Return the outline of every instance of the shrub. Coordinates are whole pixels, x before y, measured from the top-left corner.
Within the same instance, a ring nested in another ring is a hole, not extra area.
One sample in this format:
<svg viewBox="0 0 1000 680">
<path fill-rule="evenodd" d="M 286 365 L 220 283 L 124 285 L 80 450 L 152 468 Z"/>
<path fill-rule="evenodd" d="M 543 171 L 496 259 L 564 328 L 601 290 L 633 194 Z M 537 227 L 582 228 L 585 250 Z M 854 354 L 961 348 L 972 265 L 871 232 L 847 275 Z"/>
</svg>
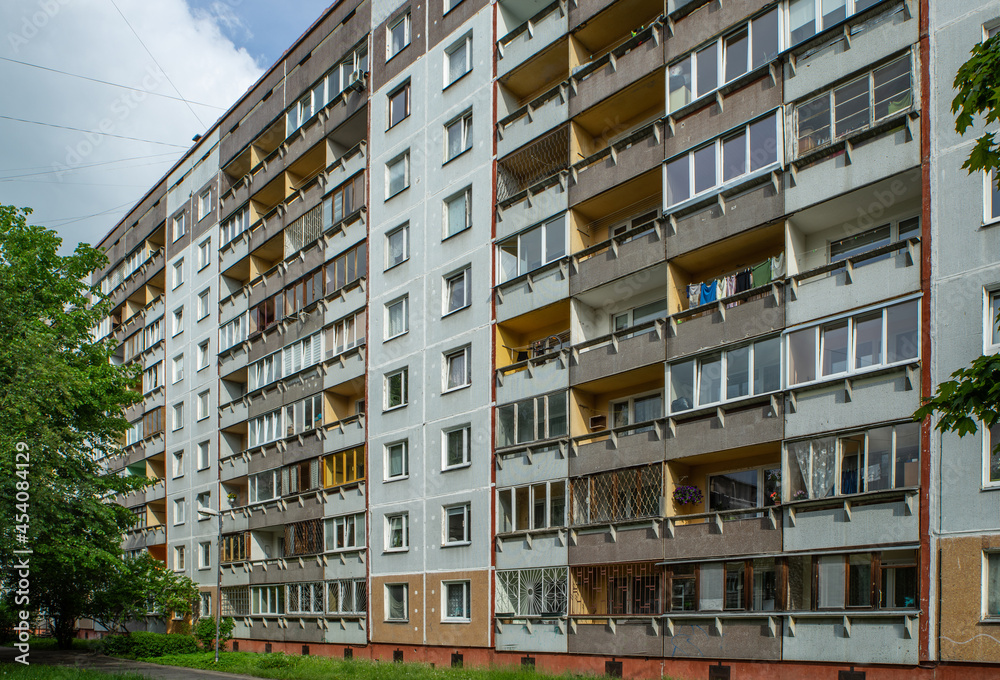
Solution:
<svg viewBox="0 0 1000 680">
<path fill-rule="evenodd" d="M 189 636 L 180 634 L 164 634 L 139 631 L 126 635 L 117 635 L 104 638 L 103 650 L 106 655 L 139 658 L 149 658 L 167 655 L 196 653 L 198 649 L 194 639 Z"/>
<path fill-rule="evenodd" d="M 295 665 L 297 661 L 296 657 L 288 656 L 281 652 L 261 655 L 256 659 L 256 666 L 260 669 L 281 669 L 290 667 Z"/>
<path fill-rule="evenodd" d="M 214 618 L 208 617 L 204 617 L 199 619 L 195 625 L 193 633 L 194 638 L 200 642 L 203 650 L 207 651 L 214 650 L 214 643 L 216 632 L 216 622 Z M 231 617 L 225 617 L 219 620 L 219 644 L 220 650 L 224 650 L 227 642 L 232 638 L 232 632 L 235 626 L 235 620 Z"/>
</svg>

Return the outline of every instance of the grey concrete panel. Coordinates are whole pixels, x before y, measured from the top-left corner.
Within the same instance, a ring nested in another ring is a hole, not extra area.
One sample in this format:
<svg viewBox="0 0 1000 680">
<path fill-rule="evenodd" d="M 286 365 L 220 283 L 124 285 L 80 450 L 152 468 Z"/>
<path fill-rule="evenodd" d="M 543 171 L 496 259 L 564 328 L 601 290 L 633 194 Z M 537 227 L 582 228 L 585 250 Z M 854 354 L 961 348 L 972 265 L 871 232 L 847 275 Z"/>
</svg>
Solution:
<svg viewBox="0 0 1000 680">
<path fill-rule="evenodd" d="M 776 192 L 770 181 L 755 185 L 743 193 L 725 198 L 725 212 L 716 204 L 677 219 L 676 234 L 666 230 L 665 245 L 667 257 L 672 258 L 750 230 L 760 225 L 772 223 L 784 215 L 784 194 Z"/>
<path fill-rule="evenodd" d="M 530 369 L 525 367 L 513 372 L 505 372 L 496 387 L 496 403 L 506 403 L 544 394 L 567 388 L 569 384 L 568 356 L 564 353 L 543 363 L 531 365 Z"/>
<path fill-rule="evenodd" d="M 623 183 L 661 164 L 663 159 L 664 145 L 651 132 L 648 136 L 635 141 L 629 146 L 617 149 L 617 158 L 607 156 L 579 171 L 575 181 L 570 181 L 569 198 L 571 205 L 587 200 L 615 186 Z"/>
<path fill-rule="evenodd" d="M 675 525 L 673 538 L 664 530 L 664 554 L 666 559 L 685 559 L 778 553 L 782 551 L 781 513 L 779 508 L 777 514 L 777 524 L 773 527 L 767 516 L 744 519 L 724 519 L 720 528 L 714 522 L 699 519 L 699 523 Z"/>
<path fill-rule="evenodd" d="M 849 637 L 845 632 L 842 617 L 833 617 L 826 619 L 796 619 L 794 637 L 786 627 L 782 641 L 783 649 L 782 657 L 786 661 L 811 661 L 865 664 L 869 663 L 888 664 L 916 664 L 918 660 L 918 635 L 906 635 L 903 617 L 894 617 L 871 619 L 857 618 L 851 619 L 851 631 Z"/>
<path fill-rule="evenodd" d="M 568 651 L 568 640 L 564 623 L 562 627 L 555 621 L 532 621 L 530 628 L 523 622 L 503 623 L 495 635 L 495 646 L 498 651 L 515 651 L 548 653 L 564 653 Z"/>
<path fill-rule="evenodd" d="M 632 620 L 616 622 L 615 630 L 606 624 L 582 623 L 577 625 L 575 634 L 572 630 L 568 636 L 568 652 L 579 654 L 592 654 L 615 656 L 661 656 L 664 642 L 658 626 L 654 628 L 651 616 L 645 620 Z"/>
<path fill-rule="evenodd" d="M 607 283 L 665 260 L 665 241 L 654 232 L 620 244 L 614 249 L 609 245 L 607 249 L 593 253 L 571 266 L 570 286 L 571 294 L 576 294 Z"/>
<path fill-rule="evenodd" d="M 711 619 L 685 619 L 674 616 L 674 635 L 664 637 L 663 656 L 669 658 L 683 658 L 688 657 L 728 659 L 781 660 L 782 640 L 780 636 L 770 637 L 767 619 L 722 619 L 722 634 L 718 633 Z"/>
<path fill-rule="evenodd" d="M 614 536 L 607 528 L 594 530 L 578 530 L 575 543 L 571 540 L 568 549 L 568 564 L 573 565 L 581 565 L 658 560 L 663 558 L 663 539 L 657 536 L 651 521 L 640 524 L 618 525 Z"/>
<path fill-rule="evenodd" d="M 498 124 L 497 157 L 502 158 L 543 134 L 552 130 L 569 119 L 569 105 L 563 88 L 560 91 L 542 101 L 535 100 L 527 105 L 527 110 L 519 117 L 507 120 L 502 124 Z"/>
<path fill-rule="evenodd" d="M 576 385 L 641 367 L 663 362 L 666 358 L 664 341 L 653 331 L 642 333 L 630 338 L 624 338 L 618 341 L 618 350 L 611 343 L 587 349 L 578 353 L 575 364 L 571 359 L 570 366 L 570 383 Z"/>
<path fill-rule="evenodd" d="M 338 644 L 363 645 L 367 644 L 367 620 L 364 618 L 346 618 L 337 621 L 326 630 L 323 641 L 327 643 Z"/>
<path fill-rule="evenodd" d="M 656 431 L 625 435 L 618 434 L 617 447 L 610 438 L 597 441 L 588 441 L 577 445 L 576 454 L 570 456 L 569 473 L 572 477 L 643 464 L 663 461 L 665 454 L 665 442 L 657 437 Z"/>
<path fill-rule="evenodd" d="M 513 457 L 504 455 L 497 465 L 496 476 L 496 488 L 502 488 L 549 480 L 565 479 L 568 475 L 568 454 L 556 450 L 540 451 L 533 451 L 530 457 L 525 452 Z"/>
<path fill-rule="evenodd" d="M 427 47 L 429 51 L 450 36 L 450 34 L 465 28 L 464 24 L 480 11 L 490 6 L 489 0 L 464 0 L 445 13 L 446 0 L 431 0 L 428 9 L 428 22 Z"/>
<path fill-rule="evenodd" d="M 780 405 L 777 415 L 773 414 L 771 405 L 768 401 L 724 412 L 724 425 L 713 412 L 704 413 L 701 417 L 689 420 L 678 420 L 675 425 L 676 436 L 666 439 L 666 460 L 675 460 L 700 454 L 774 442 L 776 446 L 783 436 L 783 415 Z"/>
<path fill-rule="evenodd" d="M 676 336 L 666 338 L 666 350 L 668 359 L 690 355 L 706 350 L 760 336 L 783 328 L 785 324 L 784 306 L 780 303 L 784 293 L 779 290 L 778 302 L 768 291 L 755 299 L 749 299 L 734 307 L 726 309 L 724 321 L 719 311 L 713 311 L 701 316 L 685 317 L 676 325 Z"/>
<path fill-rule="evenodd" d="M 816 508 L 796 507 L 794 525 L 789 514 L 785 512 L 783 533 L 785 550 L 797 551 L 864 546 L 882 546 L 905 543 L 915 544 L 920 541 L 919 522 L 919 503 L 915 497 L 910 508 L 902 498 L 864 504 L 864 496 L 854 499 L 846 498 L 851 501 L 850 513 L 842 505 Z"/>
<path fill-rule="evenodd" d="M 567 554 L 568 534 L 566 530 L 534 532 L 525 533 L 509 534 L 498 540 L 498 548 L 495 553 L 496 569 L 500 570 L 562 566 L 567 565 Z"/>
<path fill-rule="evenodd" d="M 501 78 L 526 62 L 567 33 L 568 29 L 568 14 L 564 13 L 559 7 L 542 17 L 532 17 L 532 31 L 522 30 L 517 36 L 510 40 L 500 39 L 501 51 L 497 56 L 497 77 Z"/>
<path fill-rule="evenodd" d="M 530 282 L 524 276 L 498 288 L 496 311 L 497 320 L 502 322 L 536 309 L 542 308 L 569 296 L 569 276 L 565 261 L 558 261 L 529 274 Z M 499 297 L 502 292 L 502 303 Z"/>
<path fill-rule="evenodd" d="M 497 206 L 496 239 L 502 240 L 564 211 L 568 208 L 568 191 L 563 184 L 556 182 L 547 186 L 542 190 L 529 196 L 523 200 L 504 206 Z"/>
</svg>

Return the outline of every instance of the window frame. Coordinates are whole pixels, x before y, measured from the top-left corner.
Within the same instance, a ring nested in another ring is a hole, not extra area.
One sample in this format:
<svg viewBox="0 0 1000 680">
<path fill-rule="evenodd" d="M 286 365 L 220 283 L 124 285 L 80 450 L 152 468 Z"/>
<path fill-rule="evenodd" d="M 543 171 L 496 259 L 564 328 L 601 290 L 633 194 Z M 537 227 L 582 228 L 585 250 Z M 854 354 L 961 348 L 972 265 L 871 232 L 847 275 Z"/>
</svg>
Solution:
<svg viewBox="0 0 1000 680">
<path fill-rule="evenodd" d="M 384 343 L 394 339 L 409 333 L 408 318 L 409 296 L 406 294 L 385 304 L 384 329 Z M 392 309 L 398 306 L 400 307 L 402 316 L 402 330 L 395 334 L 391 332 L 392 325 L 391 321 Z"/>
<path fill-rule="evenodd" d="M 196 373 L 209 367 L 210 363 L 210 340 L 208 338 L 197 346 L 197 368 Z"/>
<path fill-rule="evenodd" d="M 999 473 L 996 480 L 992 480 L 992 468 L 991 464 L 992 460 L 994 442 L 992 429 L 996 429 L 1000 435 L 1000 423 L 998 423 L 991 428 L 985 423 L 979 423 L 982 434 L 982 489 L 1000 489 L 1000 475 Z M 995 444 L 1000 444 L 1000 440 L 998 440 Z"/>
<path fill-rule="evenodd" d="M 383 379 L 383 391 L 384 395 L 383 408 L 384 412 L 390 411 L 402 408 L 408 406 L 408 367 L 401 368 L 384 374 Z M 399 404 L 390 405 L 390 380 L 398 376 L 402 379 L 400 388 L 401 400 Z"/>
<path fill-rule="evenodd" d="M 186 524 L 186 506 L 187 500 L 183 497 L 178 499 L 173 499 L 172 516 L 172 526 L 178 526 Z"/>
<path fill-rule="evenodd" d="M 182 401 L 172 406 L 172 431 L 177 431 L 184 428 L 184 402 Z"/>
<path fill-rule="evenodd" d="M 412 25 L 410 9 L 408 8 L 402 14 L 386 25 L 386 64 L 396 56 L 404 51 L 411 43 Z M 398 49 L 394 52 L 392 51 L 393 43 L 393 31 L 403 23 L 403 41 Z"/>
<path fill-rule="evenodd" d="M 467 502 L 451 505 L 443 506 L 442 511 L 443 526 L 442 527 L 442 548 L 453 547 L 459 547 L 471 545 L 472 541 L 471 508 L 471 502 Z M 459 540 L 450 540 L 450 521 L 453 516 L 461 516 L 463 523 L 463 538 Z"/>
<path fill-rule="evenodd" d="M 443 294 L 443 309 L 442 318 L 458 312 L 471 306 L 471 265 L 466 265 L 461 269 L 443 277 L 444 283 L 442 290 Z M 452 309 L 450 306 L 451 297 L 450 290 L 452 283 L 458 280 L 461 277 L 464 286 L 462 304 Z"/>
<path fill-rule="evenodd" d="M 445 241 L 466 231 L 472 227 L 472 187 L 470 185 L 446 198 L 443 201 L 443 232 L 442 241 Z M 464 202 L 462 227 L 454 231 L 451 231 L 451 207 L 461 199 Z"/>
<path fill-rule="evenodd" d="M 449 351 L 442 354 L 442 394 L 447 394 L 467 388 L 472 385 L 472 368 L 471 345 L 466 346 Z M 464 374 L 465 382 L 454 385 L 450 385 L 451 371 L 451 364 L 453 360 L 457 360 L 460 356 L 464 362 Z"/>
<path fill-rule="evenodd" d="M 389 553 L 402 552 L 408 552 L 410 547 L 409 540 L 409 511 L 384 514 L 384 539 L 383 552 Z M 400 546 L 392 546 L 393 520 L 397 519 L 400 521 Z"/>
<path fill-rule="evenodd" d="M 197 394 L 196 402 L 197 406 L 196 411 L 196 420 L 201 421 L 207 419 L 210 414 L 210 390 L 206 390 Z"/>
<path fill-rule="evenodd" d="M 207 288 L 198 294 L 197 308 L 198 316 L 196 321 L 200 321 L 208 317 L 210 313 L 210 288 Z"/>
<path fill-rule="evenodd" d="M 503 448 L 522 447 L 529 444 L 561 438 L 566 438 L 570 437 L 568 390 L 558 391 L 505 403 L 497 405 L 495 411 L 497 440 L 495 448 L 499 449 Z M 559 434 L 552 434 L 552 419 L 550 401 L 554 398 L 560 398 L 564 400 L 565 407 L 563 411 L 566 431 Z M 520 434 L 521 416 L 518 411 L 531 401 L 532 418 L 531 427 L 531 438 L 521 441 Z M 502 444 L 499 438 L 502 428 L 501 420 L 504 410 L 512 406 L 511 417 L 513 442 L 509 444 Z M 539 415 L 540 410 L 539 405 L 540 400 L 544 400 L 544 415 Z M 538 437 L 539 428 L 544 428 L 544 437 Z"/>
<path fill-rule="evenodd" d="M 387 201 L 407 190 L 410 186 L 410 149 L 406 149 L 404 152 L 386 162 L 385 169 L 385 200 Z M 403 164 L 403 186 L 392 192 L 391 180 L 392 168 L 398 164 Z"/>
<path fill-rule="evenodd" d="M 175 290 L 185 283 L 184 271 L 184 258 L 182 257 L 173 263 L 172 267 L 171 286 L 171 290 Z"/>
<path fill-rule="evenodd" d="M 983 225 L 986 226 L 1000 223 L 1000 189 L 997 189 L 996 182 L 996 170 L 992 170 L 983 173 L 983 196 L 984 204 Z"/>
<path fill-rule="evenodd" d="M 470 108 L 450 120 L 444 124 L 444 140 L 445 144 L 443 166 L 472 150 L 473 146 L 473 110 Z M 452 129 L 460 125 L 459 131 L 460 135 L 460 148 L 453 154 L 451 154 L 450 143 L 450 137 Z"/>
<path fill-rule="evenodd" d="M 569 256 L 569 222 L 567 213 L 562 213 L 531 226 L 505 239 L 496 245 L 497 275 L 497 284 L 503 284 L 520 278 Z M 522 270 L 522 263 L 525 259 L 523 255 L 525 251 L 524 240 L 538 231 L 538 241 L 541 249 L 538 255 L 539 264 L 533 268 L 529 266 Z M 550 236 L 549 232 L 557 223 L 561 223 L 562 239 L 562 253 L 549 253 Z M 513 256 L 514 273 L 509 273 L 504 262 L 505 258 L 509 263 Z M 510 249 L 512 245 L 516 248 L 516 254 L 512 255 Z"/>
<path fill-rule="evenodd" d="M 383 445 L 384 455 L 384 470 L 383 481 L 387 483 L 404 480 L 409 478 L 409 454 L 408 439 L 394 441 Z M 392 458 L 394 449 L 398 449 L 400 453 L 400 474 L 392 474 Z"/>
<path fill-rule="evenodd" d="M 350 513 L 325 519 L 327 526 L 333 528 L 328 535 L 332 540 L 333 545 L 326 544 L 326 552 L 347 552 L 360 550 L 366 548 L 366 517 L 365 512 L 359 513 Z M 342 545 L 338 539 L 338 526 L 343 527 L 342 531 L 344 540 Z M 347 537 L 353 533 L 354 539 L 354 543 L 348 543 Z M 353 532 L 347 531 L 349 524 L 353 524 Z"/>
<path fill-rule="evenodd" d="M 201 242 L 198 247 L 198 264 L 199 266 L 198 271 L 204 270 L 211 262 L 211 237 L 208 237 Z"/>
<path fill-rule="evenodd" d="M 185 546 L 180 545 L 178 546 L 174 546 L 173 555 L 173 560 L 174 564 L 173 569 L 176 572 L 181 572 L 186 571 L 186 563 Z"/>
<path fill-rule="evenodd" d="M 464 424 L 463 425 L 442 430 L 442 472 L 452 470 L 470 467 L 472 463 L 471 444 L 471 424 Z M 457 432 L 462 433 L 462 461 L 453 464 L 449 463 L 449 436 Z"/>
<path fill-rule="evenodd" d="M 406 262 L 409 258 L 409 223 L 404 223 L 386 233 L 385 238 L 385 246 L 386 247 L 384 272 L 392 269 Z M 403 239 L 402 256 L 398 262 L 391 262 L 390 258 L 391 248 L 391 239 L 398 234 L 401 234 Z"/>
<path fill-rule="evenodd" d="M 443 72 L 444 78 L 443 89 L 445 90 L 462 79 L 472 71 L 474 67 L 474 63 L 472 57 L 472 51 L 473 33 L 470 31 L 455 41 L 444 50 L 444 67 Z M 452 59 L 457 52 L 464 48 L 465 54 L 465 69 L 459 74 L 452 78 Z"/>
<path fill-rule="evenodd" d="M 471 580 L 445 580 L 441 582 L 441 623 L 471 623 L 472 617 L 472 605 Z M 460 587 L 462 592 L 463 614 L 459 616 L 452 616 L 449 612 L 448 606 L 451 587 Z"/>
<path fill-rule="evenodd" d="M 730 346 L 694 356 L 685 357 L 667 364 L 664 392 L 664 415 L 669 416 L 773 394 L 781 391 L 785 388 L 787 343 L 781 335 L 774 335 L 743 344 Z M 778 344 L 778 385 L 772 390 L 756 391 L 755 387 L 758 364 L 758 345 L 774 341 Z M 731 355 L 748 348 L 747 371 L 747 381 L 748 393 L 730 398 L 728 394 L 729 363 Z M 700 403 L 700 396 L 702 392 L 702 362 L 718 358 L 720 375 L 719 380 L 719 399 L 711 402 Z M 676 408 L 673 405 L 687 397 L 675 395 L 674 372 L 688 363 L 692 364 L 691 382 L 692 392 L 689 406 Z"/>
<path fill-rule="evenodd" d="M 405 623 L 409 622 L 408 583 L 385 583 L 384 590 L 385 598 L 384 621 L 388 623 Z M 391 618 L 391 600 L 390 589 L 399 588 L 402 595 L 403 618 Z"/>
<path fill-rule="evenodd" d="M 404 122 L 411 115 L 411 82 L 408 78 L 406 81 L 387 94 L 387 119 L 388 125 L 386 131 L 390 130 Z M 396 122 L 393 122 L 393 103 L 395 98 L 402 94 L 403 96 L 403 105 L 404 109 L 403 114 Z"/>
<path fill-rule="evenodd" d="M 200 442 L 197 446 L 197 459 L 198 471 L 208 469 L 211 465 L 211 451 L 210 440 Z M 205 451 L 204 460 L 204 465 L 203 462 L 202 451 Z"/>
<path fill-rule="evenodd" d="M 183 211 L 172 218 L 172 242 L 175 242 L 184 236 L 186 232 L 185 214 Z"/>
<path fill-rule="evenodd" d="M 823 21 L 824 17 L 822 13 L 822 0 L 813 0 L 813 30 L 812 34 L 797 41 L 793 41 L 791 21 L 791 0 L 781 3 L 782 11 L 782 37 L 785 42 L 784 48 L 791 48 L 809 41 L 835 26 L 841 25 L 856 14 L 866 11 L 877 5 L 882 0 L 875 0 L 866 7 L 857 8 L 857 0 L 844 0 L 844 7 L 845 17 L 838 19 L 833 19 L 829 25 L 824 25 Z"/>
<path fill-rule="evenodd" d="M 566 479 L 539 481 L 497 489 L 497 534 L 511 534 L 521 532 L 545 531 L 564 528 L 570 526 L 570 505 L 571 485 Z M 554 502 L 560 497 L 552 491 L 558 487 L 562 487 L 562 523 L 554 522 L 553 513 Z M 538 499 L 536 492 L 539 487 L 544 487 L 543 516 L 540 520 L 536 515 L 538 507 Z M 527 503 L 527 511 L 523 516 L 527 523 L 527 527 L 519 527 L 521 517 L 519 495 L 522 494 Z M 510 512 L 509 529 L 505 520 L 506 510 Z M 505 508 L 504 502 L 505 496 L 509 500 Z"/>
<path fill-rule="evenodd" d="M 198 221 L 204 220 L 212 211 L 212 202 L 211 200 L 212 192 L 210 188 L 199 195 L 198 204 Z"/>
<path fill-rule="evenodd" d="M 997 560 L 997 568 L 1000 569 L 1000 550 L 994 549 L 987 549 L 982 551 L 981 571 L 982 575 L 980 619 L 981 623 L 1000 623 L 1000 613 L 993 615 L 989 614 L 990 576 L 989 572 L 990 564 L 990 557 L 996 556 Z"/>
</svg>

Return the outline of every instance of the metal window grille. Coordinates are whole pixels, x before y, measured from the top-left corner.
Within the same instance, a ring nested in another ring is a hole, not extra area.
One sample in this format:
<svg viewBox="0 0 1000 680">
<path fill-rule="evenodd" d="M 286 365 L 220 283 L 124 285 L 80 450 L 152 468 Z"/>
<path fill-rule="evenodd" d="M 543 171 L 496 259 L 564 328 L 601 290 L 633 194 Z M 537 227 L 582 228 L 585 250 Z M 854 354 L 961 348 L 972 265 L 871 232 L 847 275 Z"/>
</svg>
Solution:
<svg viewBox="0 0 1000 680">
<path fill-rule="evenodd" d="M 550 568 L 503 571 L 497 573 L 496 612 L 509 613 L 520 616 L 563 615 L 567 613 L 568 598 L 567 594 L 568 572 L 567 568 Z"/>
<path fill-rule="evenodd" d="M 569 151 L 569 127 L 563 127 L 537 140 L 526 148 L 502 160 L 497 166 L 497 201 L 503 202 L 542 180 L 568 167 Z"/>
<path fill-rule="evenodd" d="M 286 555 L 291 556 L 320 553 L 324 551 L 324 531 L 323 520 L 313 519 L 286 525 L 284 535 L 286 551 Z"/>
<path fill-rule="evenodd" d="M 367 610 L 367 586 L 364 579 L 327 581 L 327 612 L 333 614 L 365 614 Z"/>
<path fill-rule="evenodd" d="M 641 615 L 653 615 L 662 613 L 662 570 L 653 563 L 635 563 L 580 567 L 573 567 L 570 572 L 570 615 L 614 616 Z"/>
<path fill-rule="evenodd" d="M 237 617 L 246 616 L 250 615 L 250 591 L 249 586 L 230 586 L 221 589 L 221 615 Z"/>
<path fill-rule="evenodd" d="M 660 515 L 660 500 L 663 494 L 662 468 L 660 463 L 644 467 L 612 471 L 573 480 L 572 485 L 573 509 L 572 518 L 575 525 L 629 520 Z"/>
</svg>

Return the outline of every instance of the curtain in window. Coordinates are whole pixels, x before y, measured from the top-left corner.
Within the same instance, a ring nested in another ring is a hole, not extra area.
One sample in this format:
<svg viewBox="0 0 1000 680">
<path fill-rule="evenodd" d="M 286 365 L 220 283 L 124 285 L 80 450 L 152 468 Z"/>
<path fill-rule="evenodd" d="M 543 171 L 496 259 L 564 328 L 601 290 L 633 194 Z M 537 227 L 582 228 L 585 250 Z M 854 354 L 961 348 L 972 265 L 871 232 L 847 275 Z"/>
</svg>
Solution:
<svg viewBox="0 0 1000 680">
<path fill-rule="evenodd" d="M 405 603 L 405 591 L 403 586 L 393 586 L 388 589 L 389 601 L 389 619 L 401 620 L 406 618 Z"/>
<path fill-rule="evenodd" d="M 828 437 L 812 441 L 812 450 L 813 466 L 812 473 L 811 498 L 820 498 L 833 495 L 834 491 L 836 460 L 836 438 Z"/>
<path fill-rule="evenodd" d="M 699 610 L 704 611 L 723 610 L 724 592 L 723 563 L 710 563 L 700 566 L 700 577 Z"/>
<path fill-rule="evenodd" d="M 467 43 L 463 42 L 464 43 L 449 55 L 449 73 L 448 82 L 451 83 L 466 72 L 466 58 Z"/>
</svg>

